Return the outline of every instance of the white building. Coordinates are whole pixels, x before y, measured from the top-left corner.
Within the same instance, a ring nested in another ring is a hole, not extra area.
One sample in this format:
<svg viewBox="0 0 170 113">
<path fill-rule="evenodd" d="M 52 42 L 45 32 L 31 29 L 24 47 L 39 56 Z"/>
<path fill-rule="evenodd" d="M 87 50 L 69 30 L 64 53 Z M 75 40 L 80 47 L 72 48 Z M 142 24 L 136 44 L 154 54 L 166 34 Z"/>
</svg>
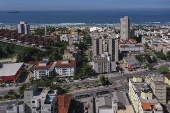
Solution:
<svg viewBox="0 0 170 113">
<path fill-rule="evenodd" d="M 34 78 L 39 79 L 44 76 L 46 76 L 50 74 L 50 72 L 52 72 L 56 63 L 57 62 L 50 62 L 49 58 L 43 58 L 41 62 L 40 60 L 39 63 L 35 66 L 34 66 L 33 70 L 34 68 Z"/>
<path fill-rule="evenodd" d="M 25 22 L 24 21 L 20 21 L 20 24 L 18 24 L 18 33 L 26 34 L 30 34 L 30 25 L 29 25 Z"/>
<path fill-rule="evenodd" d="M 73 73 L 76 68 L 76 60 L 61 60 L 63 61 L 60 60 L 58 61 L 57 62 L 55 66 L 55 69 L 56 73 L 60 75 L 61 76 L 66 76 L 64 77 L 69 76 L 74 76 L 74 73 Z"/>
<path fill-rule="evenodd" d="M 138 42 L 134 39 L 125 40 L 121 39 L 119 42 L 119 49 L 120 53 L 123 52 L 136 51 L 142 51 L 140 52 L 144 51 L 144 47 L 143 44 L 137 43 Z"/>
<path fill-rule="evenodd" d="M 9 113 L 58 113 L 58 107 L 57 109 L 58 103 L 58 99 L 57 90 L 50 90 L 50 88 L 39 88 L 38 89 L 37 84 L 28 84 L 24 92 L 24 101 L 17 102 L 14 104 L 8 104 L 6 112 Z"/>
<path fill-rule="evenodd" d="M 69 39 L 69 38 L 67 34 L 62 35 L 60 37 L 60 41 L 67 41 L 68 43 Z"/>
<path fill-rule="evenodd" d="M 143 83 L 143 78 L 139 76 L 135 75 L 134 77 L 133 75 L 133 79 L 129 79 L 129 97 L 133 106 L 135 112 L 138 113 L 163 113 L 163 109 L 161 105 L 158 100 L 153 93 L 153 92 L 149 85 L 144 82 Z"/>
<path fill-rule="evenodd" d="M 38 108 L 40 112 L 41 110 L 41 113 L 56 113 L 57 111 L 57 101 L 58 103 L 57 99 L 58 101 L 57 96 L 57 92 L 56 90 L 52 90 L 51 92 L 50 88 L 39 88 L 39 90 L 42 90 L 38 92 L 38 89 L 37 91 L 31 99 L 32 112 L 37 112 Z"/>
<path fill-rule="evenodd" d="M 97 73 L 107 73 L 115 71 L 117 71 L 116 68 L 116 61 L 112 61 L 111 58 L 112 57 L 108 55 L 108 52 L 103 52 L 105 53 L 100 55 L 102 56 L 94 56 L 93 62 L 88 63 L 93 66 L 92 67 L 95 71 Z"/>
<path fill-rule="evenodd" d="M 96 32 L 100 32 L 104 30 L 100 27 L 91 27 L 90 30 L 90 32 L 94 32 L 95 31 Z"/>
</svg>

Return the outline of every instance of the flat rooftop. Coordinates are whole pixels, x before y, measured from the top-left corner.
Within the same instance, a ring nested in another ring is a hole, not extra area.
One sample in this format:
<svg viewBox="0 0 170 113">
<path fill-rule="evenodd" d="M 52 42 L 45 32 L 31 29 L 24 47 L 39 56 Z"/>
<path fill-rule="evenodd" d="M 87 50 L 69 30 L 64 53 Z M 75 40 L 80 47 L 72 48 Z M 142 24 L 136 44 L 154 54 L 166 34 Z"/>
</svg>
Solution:
<svg viewBox="0 0 170 113">
<path fill-rule="evenodd" d="M 151 88 L 149 87 L 150 86 L 145 83 L 146 82 L 142 82 L 136 83 L 132 81 L 134 80 L 131 80 L 132 83 L 134 87 L 133 87 L 135 92 L 138 96 L 140 99 L 141 103 L 153 103 L 158 102 L 157 98 L 153 95 L 153 99 L 143 99 L 141 96 L 141 92 L 150 93 L 148 92 L 153 93 Z"/>
<path fill-rule="evenodd" d="M 55 94 L 55 92 L 50 90 L 50 88 L 38 88 L 38 89 L 34 94 L 32 98 L 36 99 L 40 99 L 49 101 L 53 101 L 52 100 Z M 49 95 L 49 97 L 45 97 L 48 95 Z"/>
<path fill-rule="evenodd" d="M 114 91 L 116 92 L 112 92 L 112 101 L 116 101 L 122 103 L 124 105 L 130 105 L 130 104 L 126 95 L 126 92 L 122 91 Z"/>
<path fill-rule="evenodd" d="M 166 84 L 162 81 L 154 81 L 154 84 L 157 85 L 164 85 Z"/>
<path fill-rule="evenodd" d="M 25 91 L 33 91 L 36 87 L 37 89 L 37 84 L 27 84 Z"/>
<path fill-rule="evenodd" d="M 3 64 L 0 68 L 0 77 L 5 76 L 11 76 L 16 74 L 18 70 L 22 67 L 23 63 L 13 63 L 9 64 Z"/>
<path fill-rule="evenodd" d="M 139 64 L 139 63 L 135 58 L 131 57 L 124 57 L 124 60 L 130 65 Z"/>
</svg>

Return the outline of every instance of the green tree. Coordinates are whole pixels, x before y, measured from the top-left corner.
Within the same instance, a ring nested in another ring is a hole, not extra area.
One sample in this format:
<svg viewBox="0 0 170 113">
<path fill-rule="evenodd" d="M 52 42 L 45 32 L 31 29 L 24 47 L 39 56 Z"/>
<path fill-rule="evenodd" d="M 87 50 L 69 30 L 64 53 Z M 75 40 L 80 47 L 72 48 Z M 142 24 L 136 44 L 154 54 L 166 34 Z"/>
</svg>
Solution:
<svg viewBox="0 0 170 113">
<path fill-rule="evenodd" d="M 62 83 L 64 80 L 65 82 L 65 78 L 61 78 Z"/>
<path fill-rule="evenodd" d="M 152 59 L 151 59 L 150 55 L 146 54 L 145 53 L 144 58 L 150 63 L 152 63 Z"/>
<path fill-rule="evenodd" d="M 92 62 L 92 57 L 93 53 L 91 49 L 89 53 L 90 62 L 91 60 Z"/>
<path fill-rule="evenodd" d="M 170 52 L 169 50 L 166 54 L 166 56 L 169 62 L 170 60 Z"/>
<path fill-rule="evenodd" d="M 153 55 L 152 62 L 155 62 L 156 64 L 157 60 L 155 56 L 154 56 Z"/>
<path fill-rule="evenodd" d="M 80 84 L 75 84 L 75 85 L 78 90 L 79 85 Z"/>
<path fill-rule="evenodd" d="M 34 81 L 34 77 L 31 77 L 30 82 L 32 83 Z"/>
<path fill-rule="evenodd" d="M 71 77 L 68 77 L 68 81 L 72 80 L 71 79 Z"/>
<path fill-rule="evenodd" d="M 147 67 L 150 69 L 154 68 L 153 67 L 153 65 L 149 63 L 147 63 L 146 66 Z"/>
<path fill-rule="evenodd" d="M 58 94 L 62 94 L 66 92 L 63 88 L 61 88 L 59 84 L 56 84 L 52 86 L 51 89 L 52 90 L 57 90 Z"/>
<path fill-rule="evenodd" d="M 3 56 L 3 52 L 1 46 L 0 47 L 0 58 L 4 57 Z"/>
<path fill-rule="evenodd" d="M 145 48 L 149 49 L 149 46 L 147 42 L 144 44 Z"/>
<path fill-rule="evenodd" d="M 104 87 L 105 83 L 105 77 L 102 75 L 99 79 L 99 80 L 102 86 L 103 85 Z"/>
<path fill-rule="evenodd" d="M 56 78 L 53 78 L 53 82 L 59 82 L 60 81 L 58 77 L 54 77 Z"/>
<path fill-rule="evenodd" d="M 8 91 L 8 96 L 9 94 L 12 100 L 12 95 L 16 94 L 15 93 L 13 89 L 12 89 Z"/>
<path fill-rule="evenodd" d="M 5 100 L 6 99 L 10 97 L 8 95 L 4 95 Z"/>
<path fill-rule="evenodd" d="M 95 81 L 96 86 L 98 86 L 98 82 L 100 81 Z"/>
<path fill-rule="evenodd" d="M 81 33 L 81 30 L 79 29 L 77 29 L 78 35 Z"/>
<path fill-rule="evenodd" d="M 159 72 L 163 74 L 164 74 L 168 73 L 169 69 L 165 66 L 161 66 L 159 69 Z"/>
<path fill-rule="evenodd" d="M 26 89 L 26 84 L 24 82 L 21 86 L 20 88 L 19 86 L 19 92 L 21 96 L 23 94 L 25 89 Z"/>
<path fill-rule="evenodd" d="M 91 66 L 88 64 L 86 64 L 83 68 L 83 74 L 88 77 L 92 76 L 94 71 L 93 72 L 92 66 Z"/>
<path fill-rule="evenodd" d="M 157 52 L 156 54 L 158 58 L 160 58 L 164 60 L 166 60 L 166 58 L 165 54 L 161 52 Z"/>
<path fill-rule="evenodd" d="M 140 62 L 142 62 L 144 59 L 142 55 L 135 55 L 135 58 Z"/>
</svg>

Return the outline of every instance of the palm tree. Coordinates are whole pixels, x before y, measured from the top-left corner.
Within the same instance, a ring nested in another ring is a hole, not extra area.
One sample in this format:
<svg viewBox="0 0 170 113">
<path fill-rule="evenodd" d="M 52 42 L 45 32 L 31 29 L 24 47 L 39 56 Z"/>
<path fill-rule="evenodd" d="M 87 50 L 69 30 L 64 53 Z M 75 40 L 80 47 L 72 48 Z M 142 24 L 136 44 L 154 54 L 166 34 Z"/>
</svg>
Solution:
<svg viewBox="0 0 170 113">
<path fill-rule="evenodd" d="M 9 94 L 12 100 L 12 95 L 16 94 L 15 93 L 13 89 L 12 89 L 8 91 L 8 96 Z"/>
</svg>

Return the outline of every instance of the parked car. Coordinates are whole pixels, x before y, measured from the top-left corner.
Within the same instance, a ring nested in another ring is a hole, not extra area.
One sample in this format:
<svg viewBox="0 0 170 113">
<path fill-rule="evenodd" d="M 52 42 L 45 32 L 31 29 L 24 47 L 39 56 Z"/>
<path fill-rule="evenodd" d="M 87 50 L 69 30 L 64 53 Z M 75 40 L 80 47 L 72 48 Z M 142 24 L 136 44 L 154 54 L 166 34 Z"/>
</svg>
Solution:
<svg viewBox="0 0 170 113">
<path fill-rule="evenodd" d="M 114 90 L 119 90 L 116 88 L 114 88 Z"/>
<path fill-rule="evenodd" d="M 85 113 L 88 113 L 88 108 L 89 107 L 85 106 Z"/>
</svg>

